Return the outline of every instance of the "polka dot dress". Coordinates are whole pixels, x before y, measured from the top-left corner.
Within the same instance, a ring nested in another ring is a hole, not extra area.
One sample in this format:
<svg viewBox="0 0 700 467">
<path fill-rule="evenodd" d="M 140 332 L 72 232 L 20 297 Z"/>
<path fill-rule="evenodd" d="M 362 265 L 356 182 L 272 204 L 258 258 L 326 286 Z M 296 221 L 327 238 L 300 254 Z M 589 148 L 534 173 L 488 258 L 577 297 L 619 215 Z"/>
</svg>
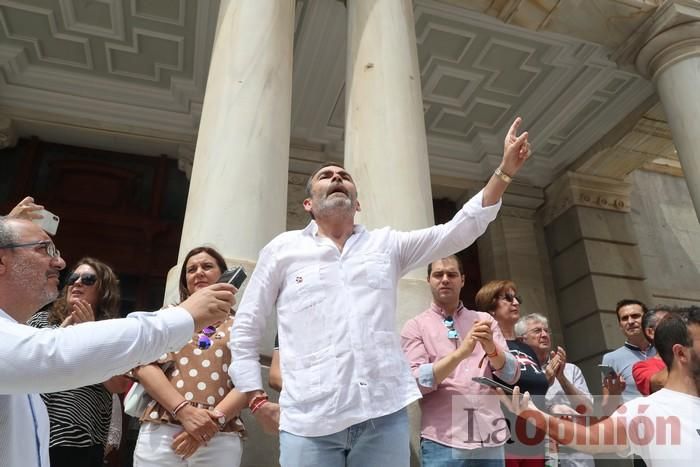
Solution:
<svg viewBox="0 0 700 467">
<path fill-rule="evenodd" d="M 196 406 L 207 409 L 213 409 L 226 395 L 233 387 L 227 372 L 231 359 L 231 355 L 227 345 L 230 331 L 233 321 L 233 316 L 217 326 L 216 331 L 211 337 L 211 346 L 207 349 L 200 349 L 197 345 L 199 333 L 195 334 L 191 340 L 179 351 L 163 355 L 157 362 L 167 369 L 166 376 L 170 382 L 187 401 Z M 151 401 L 141 418 L 141 421 L 180 424 L 161 406 L 155 401 Z M 244 437 L 245 431 L 244 426 L 239 419 L 235 418 L 229 422 L 222 432 L 236 432 Z"/>
</svg>

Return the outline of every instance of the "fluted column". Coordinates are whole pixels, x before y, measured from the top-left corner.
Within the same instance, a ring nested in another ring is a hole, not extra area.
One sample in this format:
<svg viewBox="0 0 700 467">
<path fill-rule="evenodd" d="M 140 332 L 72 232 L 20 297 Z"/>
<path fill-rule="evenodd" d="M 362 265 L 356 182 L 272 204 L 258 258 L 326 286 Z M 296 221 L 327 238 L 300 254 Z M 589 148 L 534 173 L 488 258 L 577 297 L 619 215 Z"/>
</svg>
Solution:
<svg viewBox="0 0 700 467">
<path fill-rule="evenodd" d="M 217 33 L 214 45 L 193 167 L 179 256 L 179 262 L 192 247 L 205 243 L 211 243 L 220 248 L 227 258 L 255 261 L 261 247 L 285 227 L 286 201 L 290 132 L 294 7 L 294 0 L 223 0 L 221 4 Z"/>
<path fill-rule="evenodd" d="M 700 114 L 700 8 L 691 9 L 683 4 L 683 9 L 679 8 L 674 17 L 688 21 L 689 17 L 695 19 L 695 22 L 686 22 L 666 29 L 651 38 L 641 49 L 636 60 L 638 69 L 653 80 L 662 103 L 692 199 L 698 219 L 700 219 L 700 132 L 697 131 Z M 659 21 L 668 20 L 664 17 Z"/>
<path fill-rule="evenodd" d="M 346 88 L 345 160 L 358 185 L 361 208 L 359 220 L 370 227 L 390 226 L 403 230 L 422 228 L 434 223 L 419 67 L 418 63 L 414 20 L 411 0 L 348 0 L 347 4 L 348 14 L 348 54 Z"/>
</svg>

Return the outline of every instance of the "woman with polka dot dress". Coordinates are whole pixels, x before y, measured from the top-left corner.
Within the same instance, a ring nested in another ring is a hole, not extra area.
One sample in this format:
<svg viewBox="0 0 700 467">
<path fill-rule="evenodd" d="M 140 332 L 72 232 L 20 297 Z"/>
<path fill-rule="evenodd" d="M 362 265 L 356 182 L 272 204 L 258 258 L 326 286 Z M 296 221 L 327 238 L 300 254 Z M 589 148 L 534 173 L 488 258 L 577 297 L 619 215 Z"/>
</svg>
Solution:
<svg viewBox="0 0 700 467">
<path fill-rule="evenodd" d="M 177 352 L 165 354 L 157 362 L 135 369 L 134 374 L 153 399 L 140 418 L 142 423 L 134 454 L 134 466 L 203 466 L 240 467 L 242 452 L 242 440 L 245 435 L 245 429 L 239 418 L 240 411 L 247 406 L 246 396 L 233 388 L 227 372 L 231 357 L 227 344 L 233 320 L 231 315 L 227 320 L 197 331 L 190 342 Z M 227 267 L 223 257 L 211 247 L 199 247 L 190 251 L 185 258 L 179 281 L 180 299 L 184 300 L 197 290 L 214 283 Z"/>
</svg>

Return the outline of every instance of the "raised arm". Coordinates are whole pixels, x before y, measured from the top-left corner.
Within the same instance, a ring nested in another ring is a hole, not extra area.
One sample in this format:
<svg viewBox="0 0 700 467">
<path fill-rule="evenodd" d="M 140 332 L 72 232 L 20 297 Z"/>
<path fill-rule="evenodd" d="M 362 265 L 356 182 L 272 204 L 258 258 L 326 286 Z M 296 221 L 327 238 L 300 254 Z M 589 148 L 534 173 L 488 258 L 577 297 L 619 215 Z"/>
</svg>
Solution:
<svg viewBox="0 0 700 467">
<path fill-rule="evenodd" d="M 502 162 L 487 183 L 483 191 L 483 207 L 491 206 L 497 203 L 501 198 L 512 178 L 516 175 L 531 154 L 530 144 L 528 141 L 528 132 L 524 132 L 518 136 L 518 131 L 522 121 L 521 117 L 517 117 L 509 129 L 504 141 L 504 149 Z"/>
</svg>

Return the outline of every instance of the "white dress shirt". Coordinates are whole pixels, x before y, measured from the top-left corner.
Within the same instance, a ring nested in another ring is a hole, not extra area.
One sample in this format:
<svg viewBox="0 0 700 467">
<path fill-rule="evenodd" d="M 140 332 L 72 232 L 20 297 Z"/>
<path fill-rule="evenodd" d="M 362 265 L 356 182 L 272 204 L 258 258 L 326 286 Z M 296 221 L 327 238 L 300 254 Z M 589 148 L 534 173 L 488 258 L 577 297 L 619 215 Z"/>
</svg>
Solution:
<svg viewBox="0 0 700 467">
<path fill-rule="evenodd" d="M 136 366 L 154 361 L 165 352 L 179 350 L 192 336 L 194 325 L 191 315 L 184 309 L 177 307 L 154 313 L 133 313 L 126 319 L 93 322 L 57 329 L 39 329 L 18 323 L 0 308 L 0 467 L 34 466 L 48 467 L 49 422 L 46 409 L 38 393 L 58 391 L 102 382 L 117 374 L 121 374 Z"/>
<path fill-rule="evenodd" d="M 229 372 L 237 388 L 244 392 L 262 388 L 258 349 L 268 318 L 277 309 L 283 387 L 280 399 L 281 411 L 280 429 L 299 436 L 320 436 L 336 433 L 354 424 L 398 411 L 421 396 L 401 350 L 397 333 L 396 306 L 398 281 L 408 271 L 464 249 L 475 241 L 497 215 L 501 203 L 482 208 L 483 195 L 479 193 L 467 203 L 449 223 L 411 232 L 400 232 L 387 228 L 368 231 L 358 224 L 341 251 L 330 239 L 318 235 L 318 226 L 313 221 L 303 230 L 283 233 L 270 242 L 262 251 L 238 310 L 230 342 L 232 361 Z"/>
</svg>

